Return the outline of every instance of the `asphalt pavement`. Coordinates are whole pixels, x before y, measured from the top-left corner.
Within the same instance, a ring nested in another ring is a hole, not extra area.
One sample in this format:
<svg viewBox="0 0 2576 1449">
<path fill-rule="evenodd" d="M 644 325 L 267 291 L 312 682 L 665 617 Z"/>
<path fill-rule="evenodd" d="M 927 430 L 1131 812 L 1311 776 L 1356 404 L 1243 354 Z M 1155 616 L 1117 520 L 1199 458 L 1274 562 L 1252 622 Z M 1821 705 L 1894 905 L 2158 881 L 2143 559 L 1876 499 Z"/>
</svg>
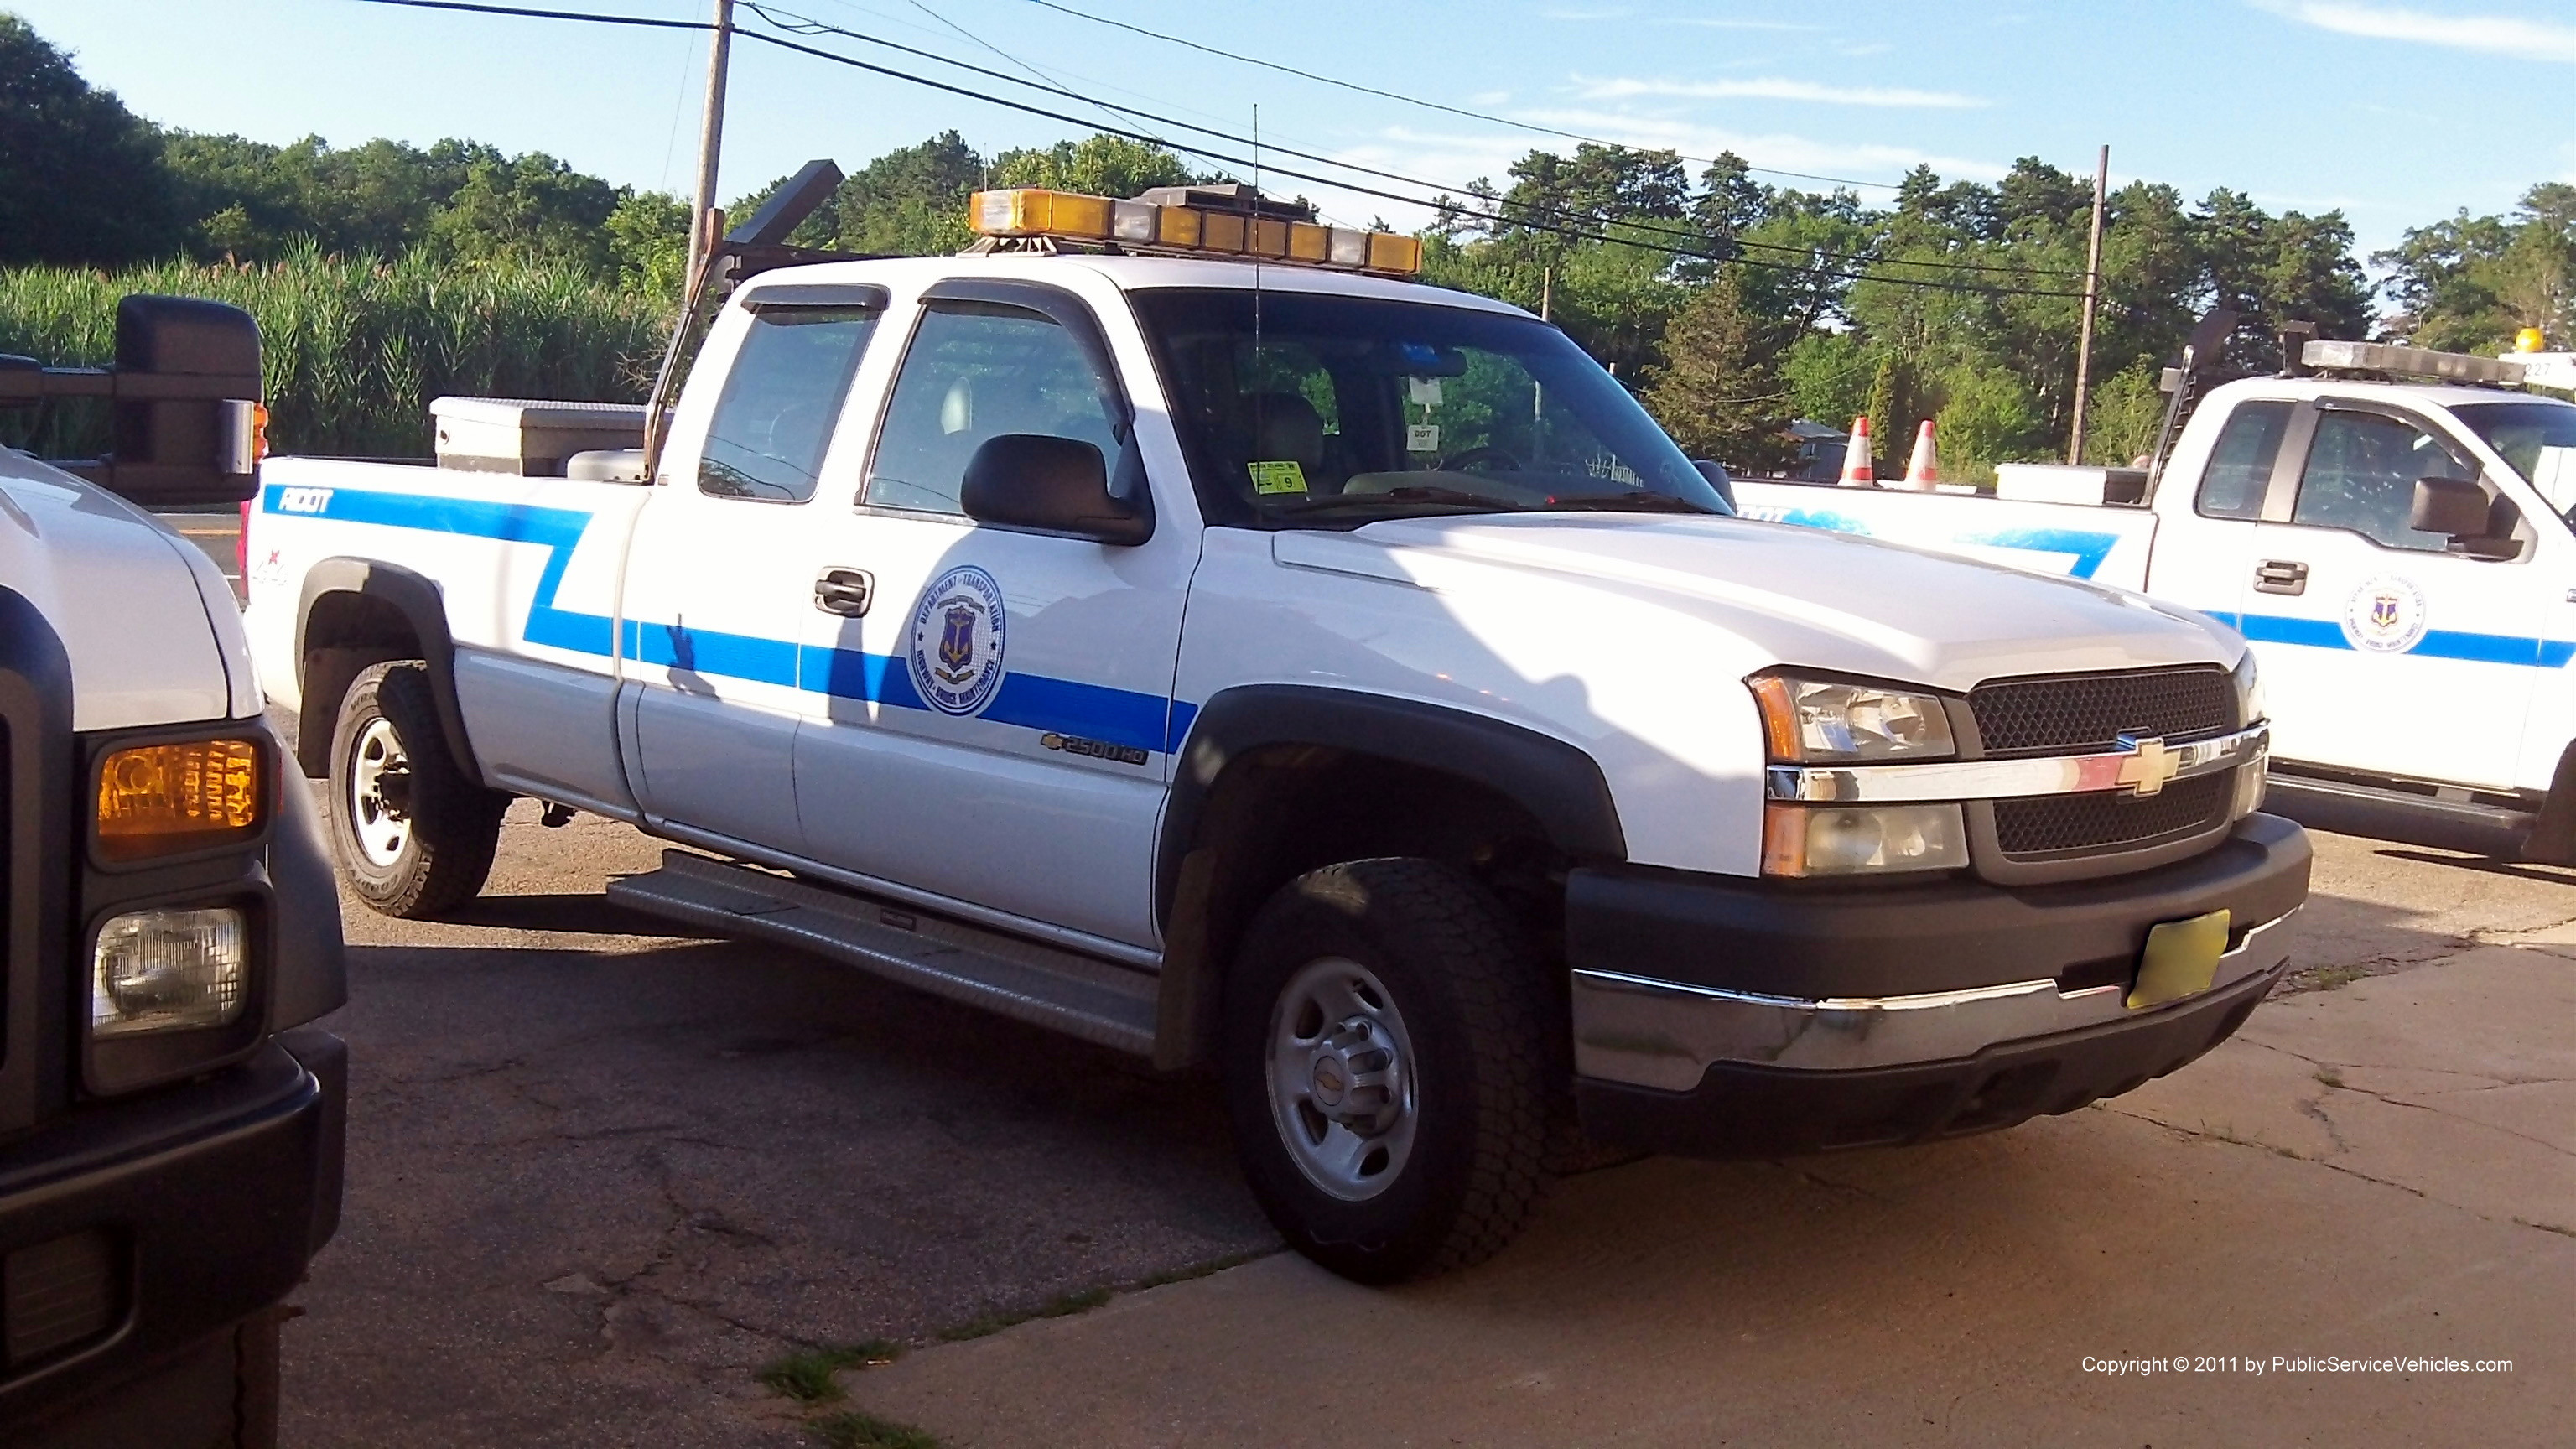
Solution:
<svg viewBox="0 0 2576 1449">
<path fill-rule="evenodd" d="M 2576 874 L 2322 835 L 2303 980 L 2211 1058 L 2117 1103 L 1970 1142 L 1775 1164 L 1635 1163 L 1570 1180 L 1525 1242 L 1484 1270 L 1384 1294 L 1349 1288 L 1279 1253 L 1236 1173 L 1211 1085 L 767 946 L 707 939 L 607 904 L 606 881 L 657 864 L 659 843 L 590 816 L 550 831 L 518 804 L 487 896 L 452 922 L 395 923 L 346 902 L 353 1001 L 330 1021 L 353 1048 L 348 1210 L 287 1328 L 287 1443 L 298 1447 L 814 1444 L 817 1417 L 856 1405 L 962 1446 L 1283 1443 L 2028 1442 L 2134 1444 L 2265 1442 L 2416 1443 L 2474 1426 L 2482 1444 L 2547 1443 L 2569 1410 L 2576 1199 L 2566 1024 L 2576 1003 Z M 2154 1381 L 2081 1373 L 2080 1356 L 2348 1352 L 2368 1346 L 2515 1358 L 2513 1376 Z M 908 1350 L 896 1365 L 841 1374 L 845 1402 L 809 1408 L 754 1377 L 785 1354 L 883 1339 Z M 2361 1092 L 2429 1092 L 2450 1082 L 2521 1114 L 2473 1130 Z M 2341 1043 L 2298 1058 L 2294 1028 Z M 981 1336 L 999 1322 L 1107 1304 Z M 2482 1042 L 2511 1061 L 2460 1060 Z"/>
</svg>

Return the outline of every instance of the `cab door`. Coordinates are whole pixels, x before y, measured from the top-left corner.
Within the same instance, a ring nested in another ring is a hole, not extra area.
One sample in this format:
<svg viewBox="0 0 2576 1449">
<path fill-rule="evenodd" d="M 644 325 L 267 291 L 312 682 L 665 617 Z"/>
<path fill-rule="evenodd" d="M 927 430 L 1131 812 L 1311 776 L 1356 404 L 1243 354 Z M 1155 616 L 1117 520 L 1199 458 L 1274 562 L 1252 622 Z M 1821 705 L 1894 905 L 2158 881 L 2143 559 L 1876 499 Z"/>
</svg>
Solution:
<svg viewBox="0 0 2576 1449">
<path fill-rule="evenodd" d="M 798 669 L 799 638 L 813 610 L 797 544 L 813 528 L 818 484 L 852 378 L 884 313 L 884 288 L 768 288 L 727 318 L 707 355 L 730 360 L 710 414 L 680 420 L 663 480 L 637 528 L 628 561 L 622 646 L 633 681 L 621 728 L 646 818 L 779 851 L 801 854 L 804 843 L 793 786 L 793 743 L 804 712 Z"/>
<path fill-rule="evenodd" d="M 2474 456 L 2433 422 L 2404 408 L 2332 400 L 2311 404 L 2293 490 L 2258 525 L 2242 628 L 2258 651 L 2274 725 L 2274 752 L 2285 760 L 2435 782 L 2502 789 L 2512 787 L 2527 709 L 2545 648 L 2539 634 L 2548 606 L 2547 581 L 2532 563 L 2531 528 L 2520 526 L 2521 550 L 2514 559 L 2482 558 L 2449 551 L 2450 538 L 2409 527 L 2416 480 L 2427 477 L 2479 479 Z"/>
<path fill-rule="evenodd" d="M 1138 948 L 1155 943 L 1151 874 L 1174 728 L 1171 699 L 1184 601 L 1199 546 L 1195 515 L 1166 425 L 1144 440 L 1121 376 L 1152 376 L 1139 337 L 1106 333 L 1088 306 L 1067 290 L 1034 282 L 950 279 L 923 299 L 880 422 L 857 502 L 816 518 L 806 659 L 807 715 L 795 749 L 796 794 L 812 858 L 864 876 Z M 1113 476 L 1144 487 L 1148 461 L 1173 485 L 1154 491 L 1157 525 L 1147 542 L 1129 548 L 980 524 L 963 514 L 958 498 L 966 465 L 982 442 L 1006 434 L 1048 434 L 1096 446 Z"/>
<path fill-rule="evenodd" d="M 2187 486 L 2188 496 L 2157 499 L 2158 519 L 2145 591 L 2158 599 L 2197 609 L 2233 626 L 2244 608 L 2256 532 L 2299 403 L 2281 399 L 2251 399 L 2234 404 L 2205 456 L 2177 455 L 2169 469 L 2165 487 Z"/>
</svg>

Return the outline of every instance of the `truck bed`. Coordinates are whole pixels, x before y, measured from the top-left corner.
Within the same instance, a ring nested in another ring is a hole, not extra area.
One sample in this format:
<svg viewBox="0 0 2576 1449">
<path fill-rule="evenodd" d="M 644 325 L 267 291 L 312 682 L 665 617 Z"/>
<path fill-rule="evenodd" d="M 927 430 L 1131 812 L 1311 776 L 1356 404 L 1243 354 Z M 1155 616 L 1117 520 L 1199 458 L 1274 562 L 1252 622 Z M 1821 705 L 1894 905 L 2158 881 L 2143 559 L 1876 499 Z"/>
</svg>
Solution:
<svg viewBox="0 0 2576 1449">
<path fill-rule="evenodd" d="M 1835 485 L 1738 479 L 1734 485 L 1741 512 L 1748 517 L 1868 536 L 2037 573 L 2077 578 L 2131 589 L 2143 588 L 2157 519 L 2144 508 L 2001 500 L 1990 496 L 1839 487 Z"/>
</svg>

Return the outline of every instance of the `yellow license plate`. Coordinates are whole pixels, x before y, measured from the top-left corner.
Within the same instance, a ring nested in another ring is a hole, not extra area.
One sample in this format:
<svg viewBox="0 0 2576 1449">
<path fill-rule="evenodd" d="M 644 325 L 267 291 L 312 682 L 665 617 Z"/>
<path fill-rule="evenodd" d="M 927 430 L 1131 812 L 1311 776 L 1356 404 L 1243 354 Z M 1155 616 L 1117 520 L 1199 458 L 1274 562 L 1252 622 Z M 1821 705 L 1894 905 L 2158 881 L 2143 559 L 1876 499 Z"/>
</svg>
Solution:
<svg viewBox="0 0 2576 1449">
<path fill-rule="evenodd" d="M 2231 913 L 2224 909 L 2184 920 L 2157 924 L 2150 929 L 2133 990 L 2126 996 L 2126 1006 L 2133 1010 L 2161 1005 L 2210 990 L 2218 964 L 2227 949 Z"/>
</svg>

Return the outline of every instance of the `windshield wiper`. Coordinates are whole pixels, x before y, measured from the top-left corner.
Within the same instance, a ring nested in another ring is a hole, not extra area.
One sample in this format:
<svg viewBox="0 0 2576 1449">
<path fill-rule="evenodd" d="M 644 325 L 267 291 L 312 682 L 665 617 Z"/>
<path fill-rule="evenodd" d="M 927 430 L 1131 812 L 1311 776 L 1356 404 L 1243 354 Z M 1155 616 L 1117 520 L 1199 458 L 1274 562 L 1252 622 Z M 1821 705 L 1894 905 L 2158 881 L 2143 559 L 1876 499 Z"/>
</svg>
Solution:
<svg viewBox="0 0 2576 1449">
<path fill-rule="evenodd" d="M 1486 495 L 1431 485 L 1399 487 L 1374 493 L 1319 495 L 1270 505 L 1274 512 L 1282 514 L 1305 514 L 1375 505 L 1380 503 L 1449 505 L 1496 511 L 1520 511 L 1523 506 Z"/>
<path fill-rule="evenodd" d="M 1717 512 L 1682 498 L 1641 490 L 1613 494 L 1577 495 L 1554 498 L 1539 507 L 1543 510 L 1574 510 L 1672 512 L 1719 516 Z"/>
</svg>

